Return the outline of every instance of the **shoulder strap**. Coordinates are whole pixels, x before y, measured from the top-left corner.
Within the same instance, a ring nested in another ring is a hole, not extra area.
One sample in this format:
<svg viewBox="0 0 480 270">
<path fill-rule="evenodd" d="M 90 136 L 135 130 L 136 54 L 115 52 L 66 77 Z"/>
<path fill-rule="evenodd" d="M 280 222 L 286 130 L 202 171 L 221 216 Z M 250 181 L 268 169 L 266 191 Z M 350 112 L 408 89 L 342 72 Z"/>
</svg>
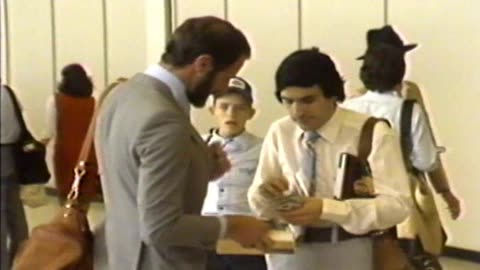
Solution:
<svg viewBox="0 0 480 270">
<path fill-rule="evenodd" d="M 358 146 L 358 151 L 357 156 L 363 160 L 367 160 L 367 159 L 370 154 L 372 147 L 373 133 L 376 123 L 380 122 L 384 122 L 389 126 L 390 126 L 389 122 L 386 120 L 381 118 L 369 117 L 362 127 L 361 133 Z"/>
<path fill-rule="evenodd" d="M 411 128 L 412 122 L 413 108 L 416 100 L 410 99 L 405 99 L 402 105 L 400 123 L 400 138 L 401 142 L 402 154 L 404 161 L 407 167 L 411 167 L 411 163 L 409 158 L 411 153 L 413 149 L 413 144 L 411 136 Z"/>
<path fill-rule="evenodd" d="M 22 112 L 20 104 L 13 90 L 10 86 L 6 85 L 3 85 L 3 86 L 7 92 L 10 97 L 15 113 L 16 116 L 19 122 L 21 130 L 21 136 L 20 140 L 25 140 L 32 139 L 33 137 L 28 129 L 27 129 L 25 121 Z"/>
<path fill-rule="evenodd" d="M 97 103 L 85 137 L 80 151 L 78 159 L 77 164 L 74 170 L 75 174 L 75 178 L 72 184 L 71 189 L 69 193 L 67 198 L 72 201 L 77 200 L 79 196 L 80 184 L 86 172 L 87 162 L 91 149 L 92 149 L 97 117 L 99 113 L 104 100 L 120 82 L 118 81 L 108 86 L 101 94 L 99 98 Z"/>
</svg>

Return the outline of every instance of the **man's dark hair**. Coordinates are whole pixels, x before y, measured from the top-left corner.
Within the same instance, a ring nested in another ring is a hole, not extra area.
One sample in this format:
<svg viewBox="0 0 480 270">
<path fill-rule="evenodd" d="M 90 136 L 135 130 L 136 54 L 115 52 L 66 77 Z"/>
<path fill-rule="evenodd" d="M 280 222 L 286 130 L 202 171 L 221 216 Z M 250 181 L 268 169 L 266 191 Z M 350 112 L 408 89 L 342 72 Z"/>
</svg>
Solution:
<svg viewBox="0 0 480 270">
<path fill-rule="evenodd" d="M 360 78 L 367 89 L 378 92 L 384 92 L 393 91 L 395 86 L 402 82 L 405 74 L 406 66 L 404 58 L 404 51 L 387 44 L 379 44 L 369 48 L 366 53 L 360 71 Z"/>
<path fill-rule="evenodd" d="M 345 98 L 344 87 L 344 83 L 333 62 L 329 56 L 319 51 L 317 47 L 310 49 L 304 49 L 295 51 L 282 61 L 276 72 L 275 78 L 276 82 L 276 89 L 275 94 L 278 100 L 281 101 L 281 91 L 288 87 L 308 87 L 319 86 L 323 91 L 323 95 L 328 98 L 334 98 L 338 101 L 343 101 Z"/>
<path fill-rule="evenodd" d="M 59 92 L 72 96 L 77 97 L 91 97 L 93 90 L 93 84 L 87 73 L 83 67 L 79 64 L 74 63 L 66 66 L 62 69 L 61 74 L 62 78 L 58 86 Z"/>
<path fill-rule="evenodd" d="M 167 44 L 161 59 L 164 63 L 169 64 L 175 67 L 182 67 L 192 63 L 199 56 L 203 54 L 207 54 L 212 56 L 215 62 L 215 69 L 220 70 L 224 69 L 232 64 L 242 56 L 251 57 L 251 48 L 244 34 L 229 22 L 212 16 L 201 17 L 188 19 L 175 30 Z"/>
</svg>

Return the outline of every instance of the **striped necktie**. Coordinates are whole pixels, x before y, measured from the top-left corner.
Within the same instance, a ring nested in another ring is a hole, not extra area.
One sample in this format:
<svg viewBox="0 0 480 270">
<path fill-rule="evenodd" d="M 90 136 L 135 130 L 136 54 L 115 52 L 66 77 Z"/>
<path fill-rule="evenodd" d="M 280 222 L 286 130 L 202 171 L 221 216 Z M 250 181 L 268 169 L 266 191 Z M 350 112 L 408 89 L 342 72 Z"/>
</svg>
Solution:
<svg viewBox="0 0 480 270">
<path fill-rule="evenodd" d="M 305 142 L 306 146 L 305 153 L 303 158 L 302 167 L 304 174 L 310 182 L 309 191 L 309 196 L 314 196 L 316 191 L 316 173 L 317 155 L 315 150 L 314 145 L 321 136 L 315 131 L 308 131 L 304 133 Z"/>
</svg>

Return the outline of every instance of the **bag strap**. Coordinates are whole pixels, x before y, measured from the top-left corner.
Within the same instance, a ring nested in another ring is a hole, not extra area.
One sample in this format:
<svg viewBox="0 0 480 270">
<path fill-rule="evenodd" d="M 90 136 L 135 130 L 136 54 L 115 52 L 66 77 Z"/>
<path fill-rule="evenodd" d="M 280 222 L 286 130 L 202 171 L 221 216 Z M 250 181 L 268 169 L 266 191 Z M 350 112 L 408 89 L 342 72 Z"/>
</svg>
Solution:
<svg viewBox="0 0 480 270">
<path fill-rule="evenodd" d="M 96 120 L 100 111 L 102 105 L 105 99 L 120 82 L 118 81 L 108 86 L 101 94 L 95 107 L 95 109 L 89 124 L 88 129 L 81 148 L 78 159 L 77 164 L 74 171 L 75 178 L 73 182 L 69 193 L 67 199 L 71 201 L 77 201 L 80 194 L 80 185 L 84 175 L 86 174 L 87 161 L 90 154 L 92 148 L 96 124 Z"/>
<path fill-rule="evenodd" d="M 389 122 L 386 120 L 381 118 L 369 117 L 364 124 L 362 128 L 358 146 L 358 151 L 357 155 L 360 159 L 365 160 L 367 160 L 369 155 L 370 155 L 372 147 L 373 136 L 374 130 L 375 125 L 379 122 L 384 122 L 389 126 L 390 126 Z"/>
<path fill-rule="evenodd" d="M 409 157 L 413 150 L 413 144 L 411 134 L 411 127 L 412 123 L 413 109 L 415 102 L 415 100 L 411 99 L 407 99 L 403 101 L 401 110 L 400 127 L 400 137 L 402 153 L 403 160 L 409 171 L 413 171 L 415 170 L 411 162 Z"/>
<path fill-rule="evenodd" d="M 33 137 L 31 133 L 28 129 L 25 122 L 20 104 L 20 103 L 13 90 L 10 86 L 6 85 L 3 85 L 3 87 L 6 90 L 12 101 L 13 108 L 16 116 L 19 122 L 21 131 L 20 141 L 28 140 L 33 139 Z"/>
</svg>

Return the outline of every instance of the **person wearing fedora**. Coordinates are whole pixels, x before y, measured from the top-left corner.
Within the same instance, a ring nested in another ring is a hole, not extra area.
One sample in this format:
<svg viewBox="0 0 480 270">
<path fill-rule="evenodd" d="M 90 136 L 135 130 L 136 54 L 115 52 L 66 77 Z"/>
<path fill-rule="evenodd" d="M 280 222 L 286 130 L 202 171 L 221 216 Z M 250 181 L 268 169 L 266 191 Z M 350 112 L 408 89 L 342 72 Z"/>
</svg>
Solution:
<svg viewBox="0 0 480 270">
<path fill-rule="evenodd" d="M 217 144 L 221 145 L 231 163 L 231 168 L 229 172 L 209 183 L 207 193 L 201 214 L 208 216 L 235 215 L 254 215 L 248 204 L 247 191 L 252 182 L 257 166 L 262 143 L 262 139 L 254 135 L 246 130 L 246 124 L 256 114 L 253 105 L 252 87 L 247 81 L 239 77 L 230 78 L 228 90 L 213 96 L 213 104 L 209 109 L 219 125 L 203 136 L 208 145 Z M 260 270 L 266 270 L 266 263 L 263 255 L 223 255 L 210 252 L 207 262 L 207 270 L 235 270 L 239 269 Z"/>
<path fill-rule="evenodd" d="M 409 257 L 412 264 L 419 269 L 442 269 L 436 257 L 440 254 L 446 239 L 441 224 L 431 191 L 425 181 L 424 175 L 427 175 L 435 190 L 443 198 L 449 209 L 453 219 L 458 218 L 461 210 L 459 200 L 451 191 L 448 180 L 439 156 L 443 148 L 436 145 L 427 116 L 422 106 L 423 102 L 419 104 L 412 102 L 410 115 L 406 115 L 406 93 L 401 91 L 406 68 L 405 53 L 415 48 L 418 44 L 411 44 L 405 45 L 400 37 L 391 26 L 387 25 L 379 29 L 372 29 L 367 32 L 367 52 L 356 59 L 363 60 L 360 72 L 360 77 L 365 87 L 368 91 L 363 95 L 349 99 L 342 104 L 343 107 L 387 119 L 391 124 L 411 146 L 403 145 L 404 159 L 411 176 L 416 181 L 411 181 L 412 189 L 412 197 L 416 203 L 411 216 L 403 223 L 396 227 L 401 245 Z"/>
</svg>

